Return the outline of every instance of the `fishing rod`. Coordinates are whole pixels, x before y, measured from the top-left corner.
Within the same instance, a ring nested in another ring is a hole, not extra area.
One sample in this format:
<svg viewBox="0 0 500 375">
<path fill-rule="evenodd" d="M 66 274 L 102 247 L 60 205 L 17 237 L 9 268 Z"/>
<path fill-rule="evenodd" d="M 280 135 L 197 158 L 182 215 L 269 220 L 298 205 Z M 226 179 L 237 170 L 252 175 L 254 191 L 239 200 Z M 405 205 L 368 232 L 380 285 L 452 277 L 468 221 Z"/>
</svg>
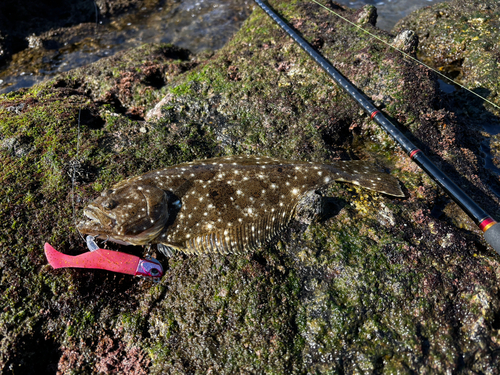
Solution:
<svg viewBox="0 0 500 375">
<path fill-rule="evenodd" d="M 338 84 L 369 114 L 370 118 L 380 125 L 400 146 L 416 164 L 430 176 L 470 217 L 478 226 L 483 232 L 484 238 L 499 255 L 500 253 L 500 225 L 487 213 L 480 207 L 436 166 L 427 157 L 423 152 L 405 137 L 403 133 L 399 130 L 348 80 L 344 77 L 322 56 L 310 45 L 291 27 L 276 14 L 273 9 L 262 0 L 254 0 L 292 39 Z"/>
</svg>

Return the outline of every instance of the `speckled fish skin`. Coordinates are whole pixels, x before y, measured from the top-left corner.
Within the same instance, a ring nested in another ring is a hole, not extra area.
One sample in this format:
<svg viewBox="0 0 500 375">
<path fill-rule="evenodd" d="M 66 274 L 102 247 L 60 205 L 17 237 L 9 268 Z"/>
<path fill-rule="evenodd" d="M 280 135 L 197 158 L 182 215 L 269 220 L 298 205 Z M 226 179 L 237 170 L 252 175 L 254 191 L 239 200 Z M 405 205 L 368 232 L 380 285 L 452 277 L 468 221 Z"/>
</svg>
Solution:
<svg viewBox="0 0 500 375">
<path fill-rule="evenodd" d="M 84 213 L 89 219 L 81 222 L 78 228 L 82 234 L 96 235 L 117 242 L 137 245 L 160 244 L 159 249 L 167 254 L 171 248 L 187 253 L 239 253 L 255 249 L 271 239 L 287 225 L 293 216 L 297 205 L 306 193 L 319 189 L 336 181 L 350 182 L 368 189 L 399 197 L 404 196 L 397 180 L 388 174 L 380 172 L 368 163 L 361 161 L 340 161 L 328 164 L 284 160 L 263 157 L 231 156 L 191 162 L 153 171 L 127 179 L 115 185 L 84 209 Z"/>
</svg>

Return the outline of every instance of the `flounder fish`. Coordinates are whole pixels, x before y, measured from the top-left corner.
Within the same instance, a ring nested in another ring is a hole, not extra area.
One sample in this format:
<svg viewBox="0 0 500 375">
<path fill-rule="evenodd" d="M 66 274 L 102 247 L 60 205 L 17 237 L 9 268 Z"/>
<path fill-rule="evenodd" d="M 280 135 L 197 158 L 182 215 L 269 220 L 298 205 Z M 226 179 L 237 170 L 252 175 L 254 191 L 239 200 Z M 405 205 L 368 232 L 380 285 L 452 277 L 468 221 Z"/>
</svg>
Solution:
<svg viewBox="0 0 500 375">
<path fill-rule="evenodd" d="M 322 188 L 336 181 L 348 182 L 372 190 L 398 197 L 403 196 L 398 180 L 363 161 L 341 161 L 325 164 L 311 162 L 291 161 L 265 157 L 230 156 L 191 162 L 153 171 L 119 182 L 96 199 L 84 209 L 85 219 L 77 226 L 81 233 L 94 236 L 120 243 L 136 245 L 157 244 L 160 252 L 170 256 L 173 249 L 188 253 L 238 253 L 256 249 L 279 233 L 291 221 L 297 207 L 306 194 Z"/>
</svg>

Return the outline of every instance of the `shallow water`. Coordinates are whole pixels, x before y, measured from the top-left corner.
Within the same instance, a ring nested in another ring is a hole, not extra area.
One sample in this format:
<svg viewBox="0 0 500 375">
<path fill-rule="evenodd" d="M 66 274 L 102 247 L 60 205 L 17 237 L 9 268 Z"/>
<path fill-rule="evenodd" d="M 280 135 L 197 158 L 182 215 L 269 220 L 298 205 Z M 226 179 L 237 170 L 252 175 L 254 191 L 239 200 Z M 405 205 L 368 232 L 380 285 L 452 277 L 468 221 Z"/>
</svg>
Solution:
<svg viewBox="0 0 500 375">
<path fill-rule="evenodd" d="M 377 27 L 385 30 L 390 31 L 398 20 L 404 17 L 415 10 L 438 3 L 445 1 L 443 0 L 334 0 L 339 3 L 346 5 L 352 8 L 359 8 L 365 5 L 374 5 L 377 9 L 378 16 Z"/>
<path fill-rule="evenodd" d="M 5 93 L 24 87 L 29 87 L 45 78 L 98 60 L 103 57 L 110 56 L 119 51 L 144 43 L 172 43 L 190 50 L 195 53 L 205 50 L 216 50 L 222 47 L 240 27 L 252 10 L 253 2 L 249 0 L 185 0 L 172 3 L 168 6 L 151 9 L 144 8 L 137 12 L 123 17 L 106 25 L 88 25 L 87 35 L 83 32 L 76 36 L 72 36 L 76 41 L 56 50 L 47 50 L 43 48 L 28 49 L 13 56 L 12 63 L 0 71 L 0 93 Z"/>
<path fill-rule="evenodd" d="M 72 43 L 66 43 L 63 47 L 51 50 L 40 48 L 27 49 L 13 56 L 12 63 L 0 70 L 0 94 L 16 90 L 22 87 L 28 87 L 58 73 L 91 63 L 103 57 L 110 56 L 121 50 L 147 42 L 161 42 L 172 43 L 195 52 L 206 50 L 216 50 L 222 47 L 240 27 L 255 5 L 251 0 L 184 0 L 174 2 L 162 8 L 148 9 L 144 8 L 137 12 L 106 25 L 89 25 L 87 35 L 81 32 Z M 377 6 L 379 16 L 377 26 L 389 31 L 398 19 L 421 7 L 442 1 L 443 0 L 386 0 L 382 1 L 364 0 L 338 0 L 339 2 L 352 8 L 359 8 L 366 4 Z"/>
</svg>

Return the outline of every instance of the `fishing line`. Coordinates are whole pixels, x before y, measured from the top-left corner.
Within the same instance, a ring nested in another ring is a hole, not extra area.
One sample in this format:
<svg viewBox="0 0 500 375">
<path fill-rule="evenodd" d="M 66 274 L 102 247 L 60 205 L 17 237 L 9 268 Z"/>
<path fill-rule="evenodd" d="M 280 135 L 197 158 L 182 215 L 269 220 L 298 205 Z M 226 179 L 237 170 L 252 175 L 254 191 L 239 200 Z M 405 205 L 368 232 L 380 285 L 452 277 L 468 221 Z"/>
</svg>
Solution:
<svg viewBox="0 0 500 375">
<path fill-rule="evenodd" d="M 94 3 L 95 13 L 96 21 L 96 25 L 98 25 L 98 19 L 99 15 L 98 8 L 96 1 L 94 0 L 93 3 Z"/>
<path fill-rule="evenodd" d="M 77 140 L 76 157 L 70 163 L 70 167 L 72 171 L 72 182 L 71 193 L 72 199 L 73 219 L 74 225 L 83 241 L 87 241 L 83 236 L 78 229 L 76 217 L 75 196 L 75 191 L 76 169 L 80 163 L 79 159 L 80 137 L 80 129 L 81 109 L 79 109 L 78 119 L 77 134 Z"/>
<path fill-rule="evenodd" d="M 374 122 L 378 124 L 391 136 L 416 164 L 434 180 L 469 216 L 483 232 L 484 239 L 500 254 L 500 225 L 485 211 L 480 207 L 448 177 L 418 148 L 392 123 L 374 106 L 372 102 L 338 71 L 294 29 L 287 23 L 268 5 L 262 0 L 254 0 L 320 67 L 361 106 Z"/>
<path fill-rule="evenodd" d="M 491 105 L 500 110 L 500 106 L 499 106 L 482 96 L 450 78 L 433 68 L 419 60 L 406 53 L 398 48 L 385 41 L 381 38 L 365 29 L 353 22 L 344 17 L 327 7 L 315 0 L 310 0 L 313 2 L 345 21 L 367 34 L 373 38 L 379 41 L 402 54 L 407 58 L 423 66 L 439 75 L 441 77 L 465 90 L 474 95 L 480 98 Z"/>
<path fill-rule="evenodd" d="M 76 156 L 79 161 L 79 157 L 80 139 L 80 132 L 81 114 L 81 109 L 79 109 L 78 119 L 77 136 L 77 149 Z"/>
</svg>

